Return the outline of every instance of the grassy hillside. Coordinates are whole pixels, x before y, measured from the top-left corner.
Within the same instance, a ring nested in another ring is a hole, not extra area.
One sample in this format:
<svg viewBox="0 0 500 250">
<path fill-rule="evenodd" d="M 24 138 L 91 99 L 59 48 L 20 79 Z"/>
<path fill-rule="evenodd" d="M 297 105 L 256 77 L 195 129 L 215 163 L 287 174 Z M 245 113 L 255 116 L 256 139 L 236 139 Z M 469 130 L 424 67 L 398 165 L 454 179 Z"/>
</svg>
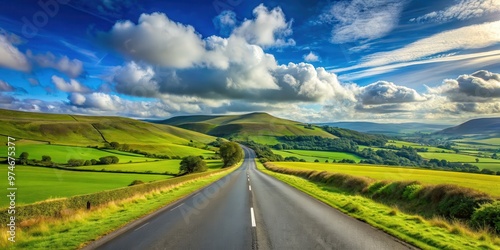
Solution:
<svg viewBox="0 0 500 250">
<path fill-rule="evenodd" d="M 147 151 L 151 153 L 175 155 L 186 155 L 190 149 L 197 150 L 187 146 L 192 139 L 193 144 L 203 146 L 203 144 L 216 140 L 214 137 L 196 132 L 164 124 L 155 124 L 122 117 L 81 116 L 73 115 L 63 115 L 34 113 L 6 110 L 0 110 L 0 134 L 3 139 L 8 136 L 40 143 L 79 146 L 102 146 L 106 142 L 110 142 L 115 141 L 121 144 L 129 144 L 134 149 L 138 149 Z M 210 151 L 198 149 L 196 154 L 210 153 Z"/>
<path fill-rule="evenodd" d="M 419 132 L 436 132 L 449 127 L 448 125 L 436 124 L 414 123 L 384 123 L 362 122 L 335 122 L 333 123 L 322 123 L 319 125 L 326 125 L 334 127 L 349 129 L 354 130 L 361 132 L 393 135 L 394 134 L 412 133 Z"/>
<path fill-rule="evenodd" d="M 498 137 L 500 134 L 500 118 L 482 118 L 480 119 L 476 119 L 470 120 L 457 126 L 451 127 L 443 130 L 437 133 L 441 135 L 458 136 L 466 136 L 468 135 L 475 136 L 479 135 L 484 136 Z"/>
<path fill-rule="evenodd" d="M 294 121 L 278 118 L 265 113 L 249 113 L 251 114 L 238 115 L 216 116 L 185 116 L 175 117 L 162 121 L 157 121 L 157 123 L 173 125 L 179 127 L 196 131 L 214 136 L 244 140 L 254 140 L 260 143 L 269 144 L 275 144 L 277 136 L 294 135 L 302 135 L 321 136 L 327 138 L 334 138 L 336 137 L 317 127 L 309 128 L 305 128 L 305 124 Z"/>
</svg>

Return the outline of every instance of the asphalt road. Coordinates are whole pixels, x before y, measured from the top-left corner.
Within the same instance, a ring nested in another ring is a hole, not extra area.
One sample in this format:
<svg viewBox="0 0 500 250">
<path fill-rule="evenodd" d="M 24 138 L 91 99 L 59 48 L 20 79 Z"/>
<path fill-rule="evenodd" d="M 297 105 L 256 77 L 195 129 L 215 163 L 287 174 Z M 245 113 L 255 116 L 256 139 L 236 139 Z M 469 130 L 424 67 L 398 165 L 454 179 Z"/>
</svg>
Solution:
<svg viewBox="0 0 500 250">
<path fill-rule="evenodd" d="M 271 249 L 409 249 L 408 245 L 401 242 L 379 230 L 348 216 L 283 183 L 258 171 L 253 160 L 254 152 L 245 147 L 245 160 L 241 167 L 229 175 L 185 199 L 166 207 L 159 213 L 128 228 L 116 236 L 106 237 L 88 248 L 121 250 L 132 249 Z"/>
</svg>

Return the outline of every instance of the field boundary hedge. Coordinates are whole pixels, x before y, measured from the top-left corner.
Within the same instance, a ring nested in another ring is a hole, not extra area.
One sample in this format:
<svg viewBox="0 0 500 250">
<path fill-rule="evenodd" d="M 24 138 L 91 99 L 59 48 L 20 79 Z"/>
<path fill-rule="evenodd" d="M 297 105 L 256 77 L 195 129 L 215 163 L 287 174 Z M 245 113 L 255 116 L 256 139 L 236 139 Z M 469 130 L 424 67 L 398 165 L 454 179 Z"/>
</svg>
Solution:
<svg viewBox="0 0 500 250">
<path fill-rule="evenodd" d="M 87 209 L 87 202 L 90 202 L 91 207 L 94 207 L 104 205 L 110 202 L 126 199 L 136 195 L 148 193 L 153 191 L 175 186 L 189 181 L 208 176 L 230 169 L 231 168 L 224 168 L 215 171 L 191 174 L 164 180 L 157 181 L 126 187 L 104 191 L 96 193 L 81 195 L 44 201 L 18 206 L 16 206 L 16 213 L 11 215 L 16 217 L 16 222 L 19 223 L 26 220 L 41 217 L 60 217 L 68 210 Z M 0 219 L 0 223 L 6 225 L 9 221 L 9 216 L 2 216 Z M 0 209 L 0 213 L 8 214 L 9 207 Z"/>
<path fill-rule="evenodd" d="M 485 193 L 472 189 L 455 185 L 448 184 L 432 185 L 425 185 L 417 181 L 377 181 L 371 178 L 354 176 L 343 174 L 324 171 L 306 170 L 300 170 L 278 167 L 269 162 L 264 164 L 265 168 L 271 171 L 279 173 L 297 176 L 311 181 L 325 184 L 342 190 L 352 194 L 358 194 L 391 206 L 396 206 L 402 210 L 421 215 L 428 218 L 436 216 L 443 217 L 449 219 L 457 219 L 465 221 L 473 227 L 480 228 L 484 226 L 489 226 L 493 232 L 500 232 L 500 206 L 497 210 L 496 214 L 492 214 L 490 218 L 498 218 L 498 225 L 492 224 L 488 220 L 482 221 L 472 220 L 478 216 L 476 212 L 481 210 L 480 208 L 494 204 L 500 205 L 496 199 Z"/>
</svg>

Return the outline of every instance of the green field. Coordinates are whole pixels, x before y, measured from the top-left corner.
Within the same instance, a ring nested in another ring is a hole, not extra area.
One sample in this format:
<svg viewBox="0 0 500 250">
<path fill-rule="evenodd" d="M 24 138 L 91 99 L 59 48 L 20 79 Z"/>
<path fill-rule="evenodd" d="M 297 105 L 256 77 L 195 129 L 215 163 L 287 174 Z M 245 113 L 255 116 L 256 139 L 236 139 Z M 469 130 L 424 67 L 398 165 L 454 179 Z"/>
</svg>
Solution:
<svg viewBox="0 0 500 250">
<path fill-rule="evenodd" d="M 419 181 L 425 184 L 452 184 L 472 188 L 495 196 L 500 197 L 500 176 L 477 174 L 446 171 L 430 170 L 396 167 L 361 165 L 330 163 L 308 163 L 286 162 L 275 162 L 273 164 L 279 167 L 283 167 L 304 170 L 314 170 L 348 174 L 348 175 L 368 177 L 377 180 L 402 181 Z"/>
<path fill-rule="evenodd" d="M 16 201 L 18 205 L 31 203 L 51 198 L 65 197 L 91 193 L 128 186 L 134 180 L 141 180 L 146 182 L 171 178 L 171 176 L 159 175 L 137 174 L 101 173 L 91 172 L 79 172 L 37 167 L 23 166 L 17 166 L 15 170 L 17 192 Z M 7 165 L 0 165 L 0 175 L 5 176 L 5 180 L 1 185 L 5 191 L 7 187 Z M 7 199 L 0 199 L 0 207 L 7 205 Z"/>
<path fill-rule="evenodd" d="M 478 162 L 480 163 L 476 163 L 472 164 L 475 165 L 479 167 L 481 169 L 487 169 L 495 171 L 500 171 L 500 163 L 486 163 Z"/>
<path fill-rule="evenodd" d="M 178 156 L 182 157 L 192 155 L 208 157 L 214 156 L 215 153 L 213 151 L 201 149 L 183 145 L 171 144 L 139 144 L 129 143 L 130 147 L 134 149 L 139 149 L 149 153 L 161 154 L 163 155 L 165 154 L 169 156 Z"/>
<path fill-rule="evenodd" d="M 450 152 L 454 152 L 451 150 L 445 149 L 429 146 L 427 146 L 416 143 L 404 141 L 391 141 L 386 144 L 387 146 L 392 145 L 400 148 L 404 146 L 408 147 L 417 148 L 427 148 L 428 150 L 428 152 L 443 152 L 441 151 Z"/>
<path fill-rule="evenodd" d="M 455 162 L 472 163 L 476 164 L 476 158 L 478 158 L 480 163 L 484 162 L 485 163 L 496 163 L 500 164 L 500 160 L 496 159 L 488 158 L 482 158 L 474 156 L 461 154 L 453 153 L 419 153 L 421 156 L 427 159 L 442 159 L 446 160 L 450 162 Z"/>
<path fill-rule="evenodd" d="M 29 152 L 29 159 L 41 160 L 43 155 L 47 155 L 51 157 L 53 162 L 58 163 L 66 163 L 70 159 L 81 159 L 88 160 L 95 159 L 97 160 L 101 157 L 113 155 L 119 158 L 121 163 L 132 161 L 133 162 L 141 162 L 150 159 L 140 155 L 117 151 L 107 151 L 91 148 L 72 146 L 53 145 L 41 144 L 29 144 L 25 145 L 16 145 L 16 152 L 18 157 L 23 152 Z M 0 146 L 0 157 L 6 157 L 7 153 L 7 146 Z"/>
<path fill-rule="evenodd" d="M 110 171 L 119 171 L 142 172 L 150 171 L 153 173 L 163 173 L 167 172 L 169 173 L 176 174 L 179 172 L 180 160 L 159 160 L 157 161 L 151 161 L 138 163 L 122 164 L 104 165 L 100 165 L 80 167 L 81 169 L 100 170 L 104 169 Z M 206 160 L 209 171 L 214 170 L 220 169 L 222 166 L 222 160 Z"/>
<path fill-rule="evenodd" d="M 344 159 L 350 159 L 358 162 L 364 158 L 362 158 L 356 155 L 350 153 L 338 152 L 319 151 L 307 150 L 273 150 L 273 153 L 281 155 L 284 157 L 295 157 L 306 160 L 308 162 L 313 162 L 318 159 L 321 162 L 325 162 L 327 159 L 330 163 L 334 160 L 338 161 Z"/>
</svg>

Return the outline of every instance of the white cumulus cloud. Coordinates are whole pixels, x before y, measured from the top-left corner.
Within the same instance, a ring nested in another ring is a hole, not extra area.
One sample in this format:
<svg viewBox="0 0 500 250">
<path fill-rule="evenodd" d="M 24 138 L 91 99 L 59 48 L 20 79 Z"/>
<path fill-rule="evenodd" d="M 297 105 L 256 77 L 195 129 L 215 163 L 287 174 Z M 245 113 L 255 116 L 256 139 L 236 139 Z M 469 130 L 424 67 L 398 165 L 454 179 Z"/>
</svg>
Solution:
<svg viewBox="0 0 500 250">
<path fill-rule="evenodd" d="M 58 58 L 53 54 L 49 52 L 45 54 L 41 54 L 35 55 L 29 50 L 26 55 L 40 67 L 45 68 L 51 68 L 57 70 L 62 73 L 63 73 L 72 78 L 75 78 L 79 76 L 83 73 L 83 64 L 80 60 L 76 59 L 70 59 L 66 56 L 62 56 Z"/>
<path fill-rule="evenodd" d="M 309 53 L 303 56 L 303 59 L 307 62 L 315 62 L 319 61 L 319 56 L 314 53 L 311 50 Z"/>
<path fill-rule="evenodd" d="M 235 35 L 243 37 L 251 44 L 256 44 L 265 47 L 295 45 L 295 41 L 292 39 L 286 39 L 292 32 L 291 26 L 293 21 L 287 22 L 285 16 L 285 15 L 279 6 L 269 11 L 262 3 L 253 10 L 254 19 L 246 20 L 237 28 L 233 31 Z"/>
<path fill-rule="evenodd" d="M 73 79 L 72 80 L 71 78 L 69 82 L 67 82 L 62 78 L 54 75 L 51 79 L 56 88 L 62 91 L 67 92 L 86 93 L 90 92 L 90 89 L 84 85 Z"/>
</svg>

